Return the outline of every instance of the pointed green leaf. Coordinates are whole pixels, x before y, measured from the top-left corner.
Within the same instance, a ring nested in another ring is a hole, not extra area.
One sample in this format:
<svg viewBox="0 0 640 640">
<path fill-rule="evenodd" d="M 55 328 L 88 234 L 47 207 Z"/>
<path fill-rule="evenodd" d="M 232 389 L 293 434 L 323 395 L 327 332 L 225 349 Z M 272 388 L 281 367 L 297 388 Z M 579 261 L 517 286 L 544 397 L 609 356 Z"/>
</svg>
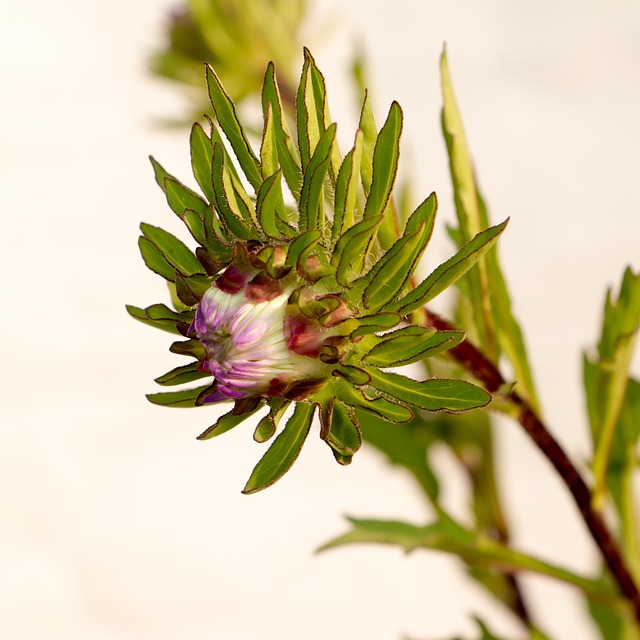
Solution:
<svg viewBox="0 0 640 640">
<path fill-rule="evenodd" d="M 417 230 L 405 235 L 397 241 L 362 279 L 367 284 L 363 294 L 363 304 L 370 310 L 377 311 L 382 309 L 400 294 L 411 277 L 426 247 L 429 230 L 424 222 Z"/>
<path fill-rule="evenodd" d="M 319 80 L 315 63 L 309 51 L 306 48 L 304 52 L 305 58 L 296 101 L 297 109 L 298 144 L 303 172 L 305 172 L 308 164 L 325 129 L 324 117 L 326 97 L 324 83 Z"/>
<path fill-rule="evenodd" d="M 201 441 L 211 439 L 229 431 L 246 420 L 263 407 L 260 405 L 250 412 L 240 414 L 236 414 L 232 411 L 220 417 L 216 422 L 197 437 L 197 439 Z"/>
<path fill-rule="evenodd" d="M 437 210 L 437 198 L 434 191 L 424 200 L 408 218 L 404 231 L 405 235 L 417 230 L 424 221 L 428 231 L 428 242 L 432 234 L 435 222 Z"/>
<path fill-rule="evenodd" d="M 371 188 L 373 172 L 373 155 L 378 135 L 377 129 L 375 123 L 370 99 L 367 91 L 365 91 L 359 124 L 359 128 L 363 134 L 363 147 L 361 167 L 361 172 L 362 182 L 365 194 L 368 196 Z"/>
<path fill-rule="evenodd" d="M 394 313 L 380 313 L 378 314 L 368 315 L 355 319 L 350 319 L 345 322 L 345 326 L 348 322 L 348 331 L 352 340 L 354 340 L 362 336 L 384 331 L 392 328 L 399 324 L 401 318 L 400 314 Z"/>
<path fill-rule="evenodd" d="M 149 159 L 152 165 L 154 171 L 154 175 L 156 182 L 160 187 L 162 191 L 166 193 L 165 183 L 165 179 L 169 177 L 172 178 L 172 177 L 153 156 L 149 156 Z"/>
<path fill-rule="evenodd" d="M 380 367 L 386 367 L 403 366 L 436 355 L 457 345 L 464 339 L 465 335 L 464 331 L 437 331 L 422 327 L 410 326 L 384 335 L 368 354 L 363 358 L 365 364 Z"/>
<path fill-rule="evenodd" d="M 256 208 L 258 219 L 263 231 L 269 236 L 274 238 L 278 238 L 282 237 L 278 223 L 278 221 L 283 216 L 278 213 L 284 211 L 284 204 L 281 187 L 281 171 L 279 170 L 272 175 L 266 178 L 258 191 L 257 197 Z"/>
<path fill-rule="evenodd" d="M 155 379 L 155 382 L 164 386 L 172 386 L 186 383 L 206 377 L 210 377 L 212 375 L 207 372 L 198 370 L 199 364 L 197 361 L 189 364 L 177 367 Z"/>
<path fill-rule="evenodd" d="M 332 239 L 334 243 L 346 230 L 354 225 L 361 163 L 363 150 L 363 136 L 362 131 L 358 129 L 355 137 L 354 146 L 345 157 L 338 174 L 335 190 L 334 211 L 334 216 L 332 230 Z"/>
<path fill-rule="evenodd" d="M 289 267 L 295 267 L 303 262 L 305 256 L 309 254 L 312 249 L 319 241 L 321 237 L 321 232 L 317 229 L 312 229 L 303 233 L 289 244 L 289 246 L 285 265 Z"/>
<path fill-rule="evenodd" d="M 257 191 L 262 181 L 259 162 L 251 148 L 250 144 L 237 117 L 235 106 L 225 91 L 217 75 L 211 66 L 207 64 L 207 81 L 211 103 L 220 127 L 228 139 L 242 169 L 252 187 Z"/>
<path fill-rule="evenodd" d="M 377 216 L 383 212 L 392 192 L 398 165 L 400 136 L 402 129 L 402 112 L 398 103 L 393 101 L 386 121 L 378 136 L 373 155 L 373 171 L 371 187 L 365 206 L 364 217 Z"/>
<path fill-rule="evenodd" d="M 180 407 L 195 407 L 197 399 L 201 393 L 210 388 L 210 384 L 190 389 L 179 391 L 154 393 L 145 395 L 151 403 L 163 406 Z"/>
<path fill-rule="evenodd" d="M 324 209 L 323 186 L 329 163 L 331 151 L 335 140 L 336 125 L 332 124 L 322 135 L 305 170 L 300 199 L 300 212 L 299 229 L 304 230 L 317 228 L 324 231 Z"/>
<path fill-rule="evenodd" d="M 273 113 L 271 104 L 267 104 L 267 109 L 264 115 L 264 125 L 263 134 L 260 151 L 261 169 L 263 180 L 272 175 L 279 169 L 278 160 L 277 142 L 275 134 L 273 119 Z"/>
<path fill-rule="evenodd" d="M 167 260 L 160 250 L 149 240 L 145 236 L 140 236 L 138 240 L 138 245 L 143 259 L 147 267 L 152 271 L 169 281 L 173 282 L 175 275 L 175 269 Z"/>
<path fill-rule="evenodd" d="M 485 406 L 491 401 L 491 395 L 479 387 L 463 380 L 436 378 L 432 378 L 422 381 L 417 381 L 399 374 L 381 371 L 375 368 L 367 369 L 371 377 L 370 385 L 381 392 L 407 404 L 429 411 L 444 411 L 453 412 L 464 411 Z"/>
<path fill-rule="evenodd" d="M 278 436 L 254 469 L 242 493 L 247 494 L 255 493 L 272 485 L 284 475 L 291 467 L 297 458 L 308 434 L 315 409 L 314 405 L 302 402 L 297 402 L 295 408 L 294 413 L 289 419 L 284 429 Z"/>
<path fill-rule="evenodd" d="M 220 215 L 220 219 L 227 231 L 241 240 L 248 240 L 251 234 L 250 229 L 243 219 L 243 210 L 238 204 L 229 173 L 225 170 L 225 156 L 223 148 L 218 142 L 213 145 L 212 177 L 215 194 L 215 200 L 216 208 Z"/>
<path fill-rule="evenodd" d="M 211 179 L 212 158 L 213 150 L 210 138 L 206 134 L 199 123 L 195 123 L 191 129 L 190 142 L 192 168 L 194 176 L 203 193 L 210 202 L 213 202 L 215 197 Z"/>
<path fill-rule="evenodd" d="M 281 419 L 292 402 L 285 399 L 273 399 L 270 401 L 270 410 L 268 414 L 261 419 L 255 429 L 253 437 L 256 442 L 263 443 L 269 440 L 275 433 Z"/>
<path fill-rule="evenodd" d="M 196 339 L 191 339 L 184 341 L 177 341 L 171 344 L 169 350 L 171 352 L 179 355 L 183 355 L 193 357 L 199 360 L 203 360 L 207 355 L 204 347 L 200 341 Z"/>
<path fill-rule="evenodd" d="M 172 320 L 160 319 L 155 320 L 148 317 L 144 309 L 139 308 L 132 305 L 126 305 L 126 310 L 132 317 L 141 322 L 148 325 L 168 332 L 174 334 L 179 334 L 176 322 Z"/>
<path fill-rule="evenodd" d="M 471 566 L 480 566 L 496 569 L 506 573 L 513 574 L 524 571 L 534 572 L 574 585 L 584 592 L 619 610 L 624 606 L 623 601 L 604 590 L 598 581 L 583 577 L 565 569 L 512 549 L 501 543 L 486 537 L 480 537 L 475 533 L 464 528 L 443 513 L 440 519 L 427 526 L 418 526 L 403 522 L 359 519 L 347 517 L 352 526 L 348 532 L 324 544 L 318 551 L 325 550 L 346 544 L 359 543 L 372 543 L 398 545 L 408 552 L 419 548 L 423 548 L 455 554 Z"/>
<path fill-rule="evenodd" d="M 417 287 L 397 302 L 389 305 L 390 309 L 405 315 L 419 308 L 438 295 L 452 284 L 472 267 L 493 245 L 506 226 L 509 221 L 508 217 L 504 222 L 481 232 L 451 258 L 437 268 Z"/>
<path fill-rule="evenodd" d="M 355 388 L 343 378 L 336 378 L 329 383 L 327 391 L 340 400 L 349 406 L 361 409 L 380 418 L 396 423 L 405 423 L 410 421 L 414 416 L 412 410 L 405 406 L 394 403 L 383 397 L 377 397 L 371 398 L 365 395 L 361 388 Z"/>
<path fill-rule="evenodd" d="M 262 100 L 263 112 L 265 119 L 269 106 L 271 110 L 273 127 L 277 145 L 278 161 L 290 190 L 297 202 L 299 202 L 302 179 L 302 173 L 297 153 L 292 141 L 285 117 L 275 75 L 274 63 L 269 63 L 265 76 L 262 93 Z"/>
<path fill-rule="evenodd" d="M 202 273 L 203 269 L 200 263 L 188 247 L 180 240 L 168 232 L 160 228 L 145 223 L 141 223 L 140 227 L 145 237 L 158 248 L 169 264 L 181 273 L 185 275 L 191 275 L 197 273 Z"/>
<path fill-rule="evenodd" d="M 164 182 L 165 190 L 167 201 L 171 209 L 180 217 L 184 214 L 185 210 L 190 209 L 202 214 L 206 211 L 207 204 L 201 197 L 173 177 L 167 177 Z"/>
<path fill-rule="evenodd" d="M 460 244 L 467 243 L 489 224 L 486 213 L 481 206 L 465 132 L 453 89 L 449 72 L 445 47 L 441 57 L 441 69 L 443 100 L 442 119 L 442 129 L 447 147 L 456 211 L 459 223 Z M 467 292 L 473 309 L 472 320 L 479 343 L 493 360 L 497 360 L 496 328 L 490 305 L 490 285 L 486 262 L 479 259 L 478 268 L 468 273 L 465 279 L 468 283 Z"/>
<path fill-rule="evenodd" d="M 382 221 L 382 215 L 364 219 L 346 231 L 340 238 L 336 244 L 331 260 L 332 265 L 336 266 L 336 280 L 340 285 L 347 286 L 353 284 L 352 275 L 358 272 L 365 256 L 366 249 Z"/>
<path fill-rule="evenodd" d="M 326 437 L 326 441 L 332 449 L 340 455 L 336 458 L 340 464 L 347 464 L 351 461 L 351 457 L 360 449 L 362 443 L 362 439 L 358 422 L 352 409 L 343 404 L 340 400 L 336 399 L 331 414 L 329 431 Z"/>
</svg>

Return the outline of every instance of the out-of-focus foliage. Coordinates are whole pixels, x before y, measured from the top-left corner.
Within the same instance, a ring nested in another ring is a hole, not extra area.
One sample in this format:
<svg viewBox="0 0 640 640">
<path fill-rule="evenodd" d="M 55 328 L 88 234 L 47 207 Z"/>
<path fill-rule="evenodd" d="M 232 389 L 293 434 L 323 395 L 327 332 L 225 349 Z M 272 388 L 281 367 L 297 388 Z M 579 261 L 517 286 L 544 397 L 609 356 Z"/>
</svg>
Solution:
<svg viewBox="0 0 640 640">
<path fill-rule="evenodd" d="M 279 87 L 283 102 L 289 111 L 293 110 L 299 65 L 302 56 L 301 25 L 307 9 L 307 0 L 184 0 L 184 4 L 169 15 L 166 22 L 164 45 L 151 56 L 151 70 L 158 75 L 179 83 L 192 100 L 194 118 L 200 118 L 203 113 L 210 113 L 211 107 L 202 91 L 202 80 L 205 62 L 213 66 L 234 103 L 238 104 L 248 97 L 256 97 L 260 93 L 264 71 L 269 62 L 273 62 L 278 70 Z M 193 120 L 192 114 L 186 114 L 185 123 Z"/>
</svg>

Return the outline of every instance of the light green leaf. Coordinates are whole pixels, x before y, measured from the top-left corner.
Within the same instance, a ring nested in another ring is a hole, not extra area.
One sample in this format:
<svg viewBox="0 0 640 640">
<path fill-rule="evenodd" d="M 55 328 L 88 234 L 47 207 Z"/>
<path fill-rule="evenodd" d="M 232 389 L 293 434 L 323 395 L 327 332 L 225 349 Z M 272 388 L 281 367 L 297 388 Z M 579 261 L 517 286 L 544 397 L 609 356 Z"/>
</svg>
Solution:
<svg viewBox="0 0 640 640">
<path fill-rule="evenodd" d="M 366 308 L 372 311 L 383 310 L 387 304 L 397 298 L 411 277 L 426 247 L 430 231 L 425 222 L 416 231 L 406 234 L 394 243 L 391 247 L 362 280 L 367 283 L 363 293 L 363 302 Z"/>
<path fill-rule="evenodd" d="M 491 395 L 479 387 L 463 380 L 432 378 L 422 381 L 417 381 L 399 374 L 381 371 L 375 368 L 366 369 L 371 377 L 370 385 L 381 392 L 407 404 L 429 411 L 444 411 L 453 412 L 464 411 L 485 406 L 491 401 Z"/>
<path fill-rule="evenodd" d="M 373 170 L 371 188 L 366 203 L 364 213 L 365 218 L 379 215 L 384 211 L 393 189 L 398 165 L 400 136 L 402 131 L 402 112 L 398 103 L 393 101 L 386 121 L 378 136 L 373 155 Z"/>
<path fill-rule="evenodd" d="M 297 458 L 308 434 L 315 409 L 314 405 L 302 402 L 297 402 L 295 408 L 294 413 L 289 419 L 283 430 L 278 436 L 254 469 L 242 492 L 246 494 L 251 494 L 269 487 L 282 477 L 291 467 Z"/>
<path fill-rule="evenodd" d="M 323 186 L 329 163 L 331 151 L 335 140 L 336 125 L 332 124 L 322 135 L 317 144 L 305 170 L 300 199 L 300 213 L 299 230 L 317 229 L 324 232 L 324 209 Z"/>
<path fill-rule="evenodd" d="M 321 232 L 317 229 L 312 229 L 303 233 L 289 244 L 285 265 L 291 267 L 301 266 L 305 258 L 319 241 L 321 237 Z"/>
<path fill-rule="evenodd" d="M 292 142 L 284 113 L 275 75 L 274 63 L 269 63 L 265 76 L 262 93 L 262 99 L 263 113 L 266 119 L 267 109 L 271 108 L 273 127 L 277 145 L 278 161 L 290 190 L 297 202 L 299 202 L 302 179 L 302 173 L 297 152 Z"/>
<path fill-rule="evenodd" d="M 499 542 L 465 529 L 450 518 L 442 514 L 440 519 L 429 525 L 421 527 L 398 521 L 365 520 L 348 517 L 352 528 L 346 533 L 324 544 L 319 551 L 354 543 L 373 543 L 397 545 L 409 553 L 419 547 L 454 554 L 471 566 L 480 566 L 494 569 L 509 574 L 528 571 L 553 578 L 572 585 L 610 607 L 623 611 L 626 602 L 604 590 L 598 581 L 583 577 L 563 568 L 551 564 L 537 558 L 514 550 Z"/>
<path fill-rule="evenodd" d="M 138 240 L 138 245 L 143 259 L 146 265 L 150 270 L 166 279 L 168 281 L 173 282 L 175 278 L 175 270 L 162 253 L 153 243 L 144 236 L 140 236 Z"/>
<path fill-rule="evenodd" d="M 252 187 L 257 191 L 262 181 L 260 169 L 260 164 L 253 151 L 237 116 L 234 105 L 222 86 L 220 80 L 211 66 L 207 64 L 207 81 L 211 103 L 220 127 L 228 139 L 242 169 Z"/>
<path fill-rule="evenodd" d="M 260 151 L 261 167 L 262 176 L 263 180 L 272 175 L 279 169 L 278 160 L 277 142 L 274 128 L 273 117 L 273 113 L 271 104 L 267 104 L 267 109 L 264 116 L 264 128 Z"/>
<path fill-rule="evenodd" d="M 218 143 L 213 144 L 212 178 L 215 195 L 216 209 L 220 215 L 220 219 L 227 231 L 229 233 L 241 240 L 249 239 L 251 232 L 244 219 L 244 210 L 239 206 L 230 176 L 225 166 L 225 154 L 222 146 Z"/>
<path fill-rule="evenodd" d="M 193 173 L 203 193 L 210 202 L 213 202 L 215 197 L 211 179 L 212 157 L 213 151 L 211 139 L 206 134 L 199 123 L 194 123 L 191 130 L 190 140 L 191 158 Z M 195 207 L 189 206 L 184 207 L 192 209 Z"/>
<path fill-rule="evenodd" d="M 452 284 L 472 267 L 493 245 L 508 223 L 508 219 L 502 223 L 481 232 L 451 258 L 437 268 L 417 287 L 397 302 L 389 305 L 389 309 L 405 315 L 419 308 L 438 295 Z"/>
<path fill-rule="evenodd" d="M 343 286 L 348 286 L 353 283 L 352 278 L 353 274 L 357 273 L 365 257 L 366 248 L 371 242 L 382 220 L 382 215 L 364 219 L 346 231 L 337 242 L 331 259 L 332 264 L 336 267 L 336 281 Z"/>
<path fill-rule="evenodd" d="M 628 372 L 635 347 L 640 320 L 640 275 L 637 276 L 628 268 L 624 273 L 618 299 L 613 302 L 610 290 L 606 297 L 602 334 L 598 347 L 600 370 L 598 384 L 599 421 L 592 425 L 595 449 L 593 468 L 595 482 L 594 503 L 597 508 L 603 508 L 607 487 L 607 472 L 616 430 L 624 404 L 628 383 Z"/>
<path fill-rule="evenodd" d="M 202 273 L 203 269 L 201 264 L 187 246 L 177 238 L 168 232 L 160 228 L 145 223 L 141 223 L 140 227 L 147 240 L 155 245 L 171 266 L 182 274 L 187 276 L 197 273 Z"/>
<path fill-rule="evenodd" d="M 304 54 L 305 58 L 297 96 L 297 112 L 298 144 L 303 172 L 305 172 L 317 145 L 326 128 L 324 119 L 326 94 L 324 82 L 309 51 L 305 47 Z"/>
<path fill-rule="evenodd" d="M 354 146 L 345 157 L 339 171 L 336 183 L 334 205 L 334 216 L 332 230 L 332 239 L 334 244 L 343 232 L 355 224 L 355 219 L 360 171 L 363 149 L 363 136 L 362 131 L 358 129 L 355 137 Z"/>
<path fill-rule="evenodd" d="M 267 177 L 258 190 L 256 206 L 256 211 L 260 225 L 265 233 L 271 237 L 280 239 L 281 235 L 277 222 L 279 217 L 278 210 L 282 211 L 284 208 L 284 203 L 281 188 L 281 171 L 277 170 L 274 174 Z"/>
<path fill-rule="evenodd" d="M 373 156 L 378 134 L 374 118 L 370 99 L 367 91 L 365 91 L 359 124 L 359 128 L 363 134 L 363 146 L 361 168 L 361 175 L 364 192 L 368 196 L 370 192 L 371 188 L 373 172 Z"/>
<path fill-rule="evenodd" d="M 465 336 L 464 331 L 438 331 L 422 327 L 410 326 L 385 334 L 363 359 L 365 364 L 380 367 L 386 367 L 403 366 L 436 355 L 453 347 L 462 342 Z"/>
</svg>

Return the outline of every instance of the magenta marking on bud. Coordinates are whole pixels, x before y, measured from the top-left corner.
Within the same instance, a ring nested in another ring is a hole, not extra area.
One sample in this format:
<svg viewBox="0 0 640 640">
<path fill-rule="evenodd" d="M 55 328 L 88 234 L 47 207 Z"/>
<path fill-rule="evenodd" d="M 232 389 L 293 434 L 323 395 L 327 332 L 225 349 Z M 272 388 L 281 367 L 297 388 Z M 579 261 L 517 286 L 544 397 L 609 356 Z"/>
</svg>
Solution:
<svg viewBox="0 0 640 640">
<path fill-rule="evenodd" d="M 215 281 L 215 286 L 225 293 L 232 294 L 236 294 L 243 288 L 250 277 L 251 273 L 244 269 L 239 268 L 234 265 L 230 265 Z"/>
<path fill-rule="evenodd" d="M 245 297 L 249 300 L 256 303 L 273 300 L 283 294 L 284 288 L 282 281 L 271 277 L 265 273 L 261 272 L 255 276 L 247 286 L 245 293 Z"/>
<path fill-rule="evenodd" d="M 284 331 L 287 342 L 288 348 L 295 353 L 313 358 L 317 358 L 320 352 L 321 346 L 324 337 L 321 327 L 315 322 L 307 318 L 301 314 L 297 314 L 286 317 L 284 325 Z"/>
</svg>

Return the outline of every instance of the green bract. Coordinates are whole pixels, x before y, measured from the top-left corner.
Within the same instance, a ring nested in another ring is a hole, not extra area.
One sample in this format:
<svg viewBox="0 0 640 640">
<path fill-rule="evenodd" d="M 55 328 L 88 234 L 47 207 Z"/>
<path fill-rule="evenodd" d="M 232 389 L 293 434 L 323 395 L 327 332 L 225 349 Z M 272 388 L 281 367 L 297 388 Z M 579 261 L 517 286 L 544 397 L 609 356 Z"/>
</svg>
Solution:
<svg viewBox="0 0 640 640">
<path fill-rule="evenodd" d="M 340 464 L 348 464 L 361 444 L 360 421 L 369 414 L 396 423 L 410 422 L 416 410 L 461 412 L 488 404 L 491 395 L 467 381 L 435 378 L 420 381 L 386 370 L 429 358 L 461 343 L 465 334 L 414 324 L 423 316 L 415 312 L 463 275 L 494 244 L 507 222 L 480 232 L 422 282 L 415 281 L 415 270 L 432 234 L 437 204 L 433 193 L 402 224 L 397 217 L 392 194 L 398 165 L 402 112 L 395 102 L 378 134 L 366 96 L 352 149 L 343 157 L 336 141 L 336 124 L 331 122 L 324 79 L 307 50 L 297 97 L 297 122 L 293 135 L 286 121 L 273 65 L 267 67 L 262 94 L 264 129 L 259 151 L 253 148 L 215 71 L 207 67 L 207 81 L 215 118 L 208 134 L 196 123 L 191 132 L 192 169 L 202 194 L 194 193 L 152 160 L 157 180 L 172 210 L 183 220 L 198 245 L 194 253 L 167 231 L 143 223 L 139 246 L 146 265 L 169 283 L 174 310 L 160 303 L 147 308 L 127 307 L 134 318 L 185 338 L 172 343 L 170 350 L 195 360 L 155 379 L 163 387 L 201 381 L 195 388 L 150 394 L 149 401 L 168 406 L 193 406 L 234 399 L 234 407 L 199 437 L 204 440 L 226 432 L 266 406 L 267 411 L 257 424 L 253 438 L 262 443 L 272 438 L 286 414 L 289 418 L 253 472 L 243 492 L 252 493 L 273 484 L 292 466 L 304 442 L 317 408 L 321 435 Z M 243 340 L 252 335 L 252 322 L 263 323 L 285 314 L 280 333 L 251 349 L 267 346 L 273 359 L 261 360 L 242 351 Z M 242 341 L 233 333 L 240 315 L 244 323 Z M 234 357 L 240 364 L 235 378 L 229 374 Z M 278 371 L 268 369 L 271 361 L 278 362 Z"/>
</svg>

